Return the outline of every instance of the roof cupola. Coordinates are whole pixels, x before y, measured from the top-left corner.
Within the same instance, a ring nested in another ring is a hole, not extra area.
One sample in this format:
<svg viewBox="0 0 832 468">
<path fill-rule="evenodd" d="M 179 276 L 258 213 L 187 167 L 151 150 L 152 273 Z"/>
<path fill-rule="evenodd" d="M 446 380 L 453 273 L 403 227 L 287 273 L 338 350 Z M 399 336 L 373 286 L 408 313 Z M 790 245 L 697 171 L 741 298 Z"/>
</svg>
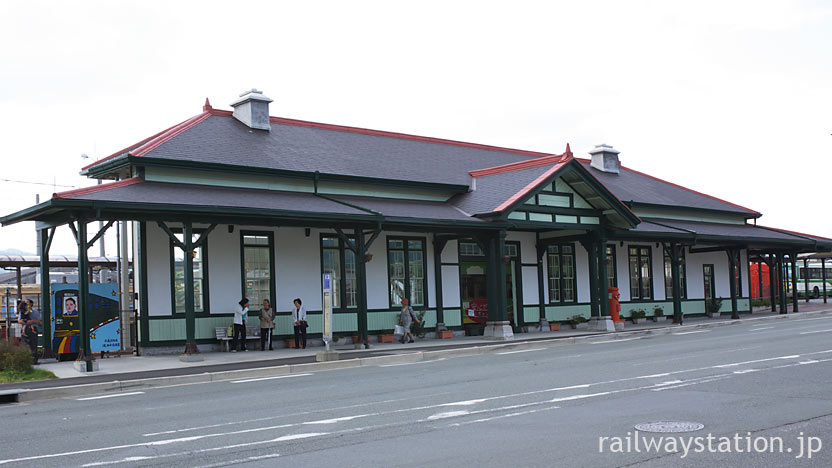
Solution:
<svg viewBox="0 0 832 468">
<path fill-rule="evenodd" d="M 263 95 L 262 91 L 253 88 L 241 94 L 239 98 L 230 104 L 234 108 L 233 113 L 233 117 L 251 128 L 269 131 L 271 129 L 269 117 L 269 104 L 273 100 Z"/>
</svg>

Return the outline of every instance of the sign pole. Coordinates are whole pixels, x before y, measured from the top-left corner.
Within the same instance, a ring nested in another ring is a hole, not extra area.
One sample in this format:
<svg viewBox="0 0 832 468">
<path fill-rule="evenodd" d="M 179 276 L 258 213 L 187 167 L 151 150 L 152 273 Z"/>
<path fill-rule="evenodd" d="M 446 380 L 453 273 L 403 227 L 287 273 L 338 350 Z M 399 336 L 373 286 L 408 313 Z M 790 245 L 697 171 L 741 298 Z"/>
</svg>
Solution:
<svg viewBox="0 0 832 468">
<path fill-rule="evenodd" d="M 322 292 L 322 338 L 325 344 L 325 350 L 316 353 L 316 361 L 333 361 L 339 359 L 338 352 L 330 349 L 330 344 L 333 338 L 332 327 L 332 278 L 331 273 L 324 273 L 322 280 L 323 289 Z"/>
</svg>

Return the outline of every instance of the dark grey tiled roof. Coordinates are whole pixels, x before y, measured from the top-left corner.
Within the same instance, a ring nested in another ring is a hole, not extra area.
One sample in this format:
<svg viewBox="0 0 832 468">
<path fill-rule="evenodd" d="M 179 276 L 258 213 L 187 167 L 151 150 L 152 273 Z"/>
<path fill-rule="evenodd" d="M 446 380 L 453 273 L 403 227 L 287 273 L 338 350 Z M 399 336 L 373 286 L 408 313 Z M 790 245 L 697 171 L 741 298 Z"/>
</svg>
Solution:
<svg viewBox="0 0 832 468">
<path fill-rule="evenodd" d="M 476 178 L 476 190 L 466 193 L 455 195 L 449 202 L 469 214 L 480 214 L 489 213 L 553 167 L 550 165 L 537 167 L 502 173 Z"/>
<path fill-rule="evenodd" d="M 810 242 L 803 238 L 793 234 L 748 224 L 728 224 L 648 218 L 642 218 L 643 222 L 636 227 L 635 232 L 644 233 L 694 234 L 701 237 L 716 238 L 720 237 L 746 240 L 752 243 L 769 241 L 799 243 Z"/>
<path fill-rule="evenodd" d="M 108 201 L 112 202 L 137 203 L 199 207 L 231 208 L 344 215 L 373 216 L 366 211 L 307 193 L 184 184 L 153 182 L 141 182 L 70 197 L 75 200 Z M 482 222 L 466 216 L 453 207 L 441 202 L 433 202 L 353 196 L 338 196 L 330 198 L 379 212 L 388 217 L 434 219 L 441 220 Z"/>
<path fill-rule="evenodd" d="M 591 168 L 589 162 L 582 159 L 581 163 L 614 194 L 622 201 L 662 205 L 668 205 L 672 207 L 685 207 L 726 211 L 754 215 L 755 211 L 713 198 L 649 176 L 622 166 L 619 174 L 607 173 Z"/>
<path fill-rule="evenodd" d="M 233 164 L 262 168 L 309 172 L 317 171 L 342 175 L 462 185 L 468 185 L 470 178 L 467 171 L 501 165 L 533 158 L 528 155 L 430 142 L 295 125 L 273 123 L 271 132 L 252 130 L 232 117 L 212 116 L 148 153 L 148 157 L 208 163 Z"/>
</svg>

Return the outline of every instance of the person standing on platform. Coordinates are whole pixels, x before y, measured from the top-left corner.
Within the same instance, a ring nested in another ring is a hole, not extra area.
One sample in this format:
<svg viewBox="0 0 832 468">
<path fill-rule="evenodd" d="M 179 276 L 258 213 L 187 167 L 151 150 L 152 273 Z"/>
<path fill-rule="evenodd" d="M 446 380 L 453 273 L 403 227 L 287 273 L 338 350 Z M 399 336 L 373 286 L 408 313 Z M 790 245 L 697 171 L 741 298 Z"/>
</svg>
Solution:
<svg viewBox="0 0 832 468">
<path fill-rule="evenodd" d="M 302 305 L 302 301 L 299 297 L 293 300 L 294 307 L 292 315 L 294 326 L 295 347 L 305 349 L 307 344 L 306 332 L 308 326 L 306 309 Z"/>
<path fill-rule="evenodd" d="M 274 326 L 274 321 L 275 315 L 274 311 L 270 306 L 270 302 L 268 299 L 264 299 L 260 311 L 260 323 L 261 351 L 265 351 L 268 344 L 268 350 L 273 350 L 272 341 L 272 333 Z"/>
<path fill-rule="evenodd" d="M 244 297 L 238 304 L 234 314 L 233 325 L 234 331 L 232 339 L 232 352 L 236 352 L 238 339 L 241 343 L 241 351 L 247 351 L 246 346 L 246 321 L 249 308 L 249 299 Z"/>
</svg>

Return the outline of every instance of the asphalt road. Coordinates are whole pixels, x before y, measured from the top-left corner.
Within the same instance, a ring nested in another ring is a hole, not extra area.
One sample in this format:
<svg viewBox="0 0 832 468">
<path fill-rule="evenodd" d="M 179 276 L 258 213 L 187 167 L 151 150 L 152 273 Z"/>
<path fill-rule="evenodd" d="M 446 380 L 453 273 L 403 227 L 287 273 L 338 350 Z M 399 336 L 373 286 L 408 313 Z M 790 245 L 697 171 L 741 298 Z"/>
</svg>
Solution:
<svg viewBox="0 0 832 468">
<path fill-rule="evenodd" d="M 216 467 L 326 466 L 349 467 L 409 466 L 500 467 L 830 467 L 832 461 L 832 317 L 821 317 L 700 329 L 676 334 L 546 348 L 503 350 L 492 354 L 385 366 L 357 368 L 278 377 L 164 387 L 104 396 L 0 405 L 0 466 L 159 466 Z M 634 424 L 660 421 L 691 421 L 705 425 L 696 432 L 670 434 L 635 433 Z M 661 450 L 645 448 L 644 443 L 662 444 Z M 765 441 L 766 453 L 749 453 L 749 449 L 762 450 Z M 783 453 L 768 452 L 782 445 Z M 719 437 L 731 438 L 729 447 Z"/>
</svg>

